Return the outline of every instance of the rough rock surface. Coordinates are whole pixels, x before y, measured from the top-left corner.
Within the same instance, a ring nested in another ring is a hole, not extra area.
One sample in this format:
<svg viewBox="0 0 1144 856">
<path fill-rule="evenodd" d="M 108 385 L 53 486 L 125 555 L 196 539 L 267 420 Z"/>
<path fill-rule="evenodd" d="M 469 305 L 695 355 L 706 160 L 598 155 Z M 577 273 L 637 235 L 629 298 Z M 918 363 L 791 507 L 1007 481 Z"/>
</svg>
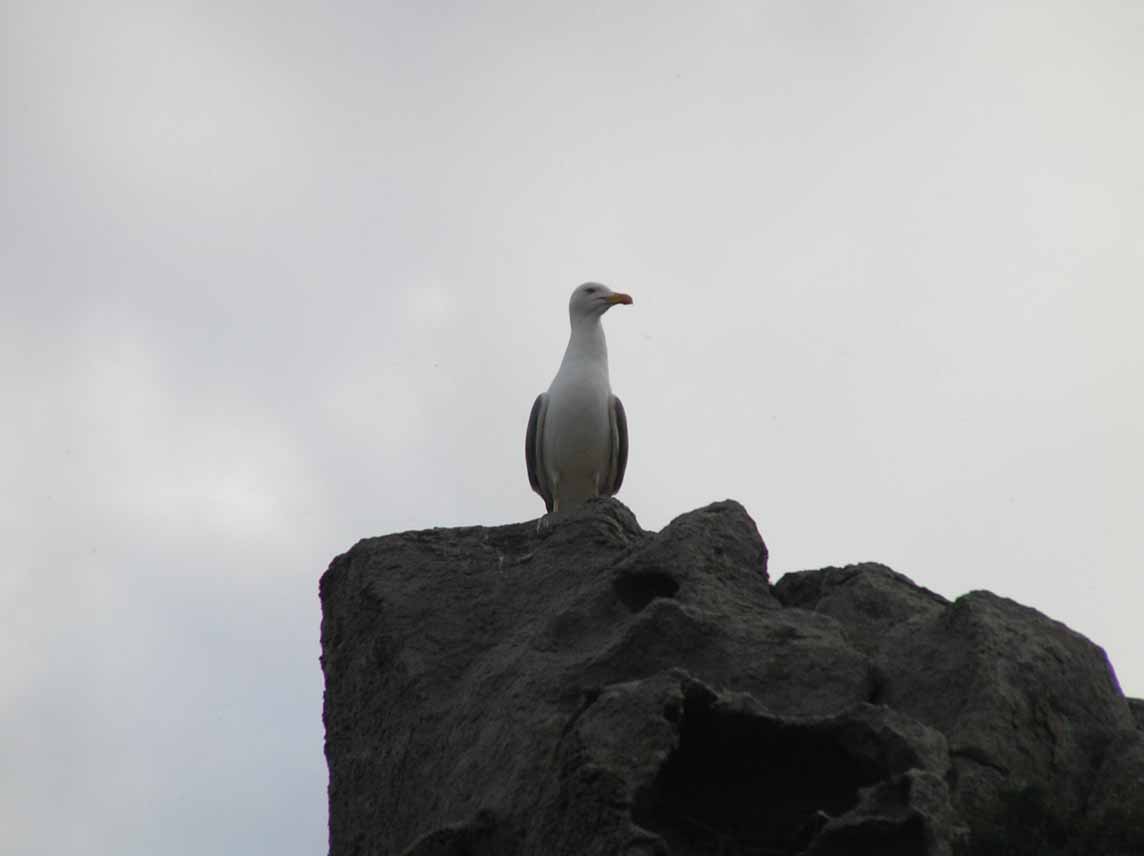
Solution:
<svg viewBox="0 0 1144 856">
<path fill-rule="evenodd" d="M 951 603 L 879 564 L 792 573 L 770 586 L 765 545 L 745 509 L 729 500 L 682 515 L 659 533 L 644 532 L 622 503 L 604 499 L 547 521 L 490 528 L 438 529 L 363 540 L 333 562 L 321 581 L 331 856 L 472 856 L 630 854 L 935 854 L 1144 854 L 1144 705 L 1124 699 L 1102 649 L 1038 612 L 987 592 L 973 592 Z"/>
<path fill-rule="evenodd" d="M 1129 706 L 1138 730 L 1144 731 L 1144 700 L 1140 699 L 1130 698 L 1128 700 Z"/>
</svg>

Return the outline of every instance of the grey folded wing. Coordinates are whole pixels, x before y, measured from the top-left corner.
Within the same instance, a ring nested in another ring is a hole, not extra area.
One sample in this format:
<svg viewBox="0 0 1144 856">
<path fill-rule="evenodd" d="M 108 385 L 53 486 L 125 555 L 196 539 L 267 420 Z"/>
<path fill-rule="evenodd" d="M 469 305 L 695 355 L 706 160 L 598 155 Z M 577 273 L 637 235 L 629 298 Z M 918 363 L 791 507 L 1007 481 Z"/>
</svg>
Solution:
<svg viewBox="0 0 1144 856">
<path fill-rule="evenodd" d="M 548 402 L 547 395 L 542 393 L 536 399 L 532 407 L 527 428 L 525 446 L 527 473 L 532 489 L 544 499 L 547 511 L 551 512 L 553 508 L 553 497 L 544 460 L 543 445 L 544 426 Z"/>
<path fill-rule="evenodd" d="M 611 437 L 609 464 L 607 479 L 604 495 L 611 496 L 618 492 L 622 484 L 625 474 L 628 456 L 628 430 L 625 410 L 619 398 L 613 395 L 610 399 L 609 418 Z"/>
</svg>

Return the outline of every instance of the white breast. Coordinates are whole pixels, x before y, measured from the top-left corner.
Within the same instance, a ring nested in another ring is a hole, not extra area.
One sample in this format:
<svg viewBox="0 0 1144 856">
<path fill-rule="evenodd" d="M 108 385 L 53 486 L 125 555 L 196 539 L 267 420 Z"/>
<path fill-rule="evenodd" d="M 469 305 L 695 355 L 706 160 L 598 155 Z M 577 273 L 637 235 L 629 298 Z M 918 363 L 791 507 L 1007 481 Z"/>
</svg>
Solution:
<svg viewBox="0 0 1144 856">
<path fill-rule="evenodd" d="M 610 386 L 605 366 L 586 361 L 564 365 L 548 390 L 548 407 L 543 441 L 545 462 L 561 506 L 595 496 L 608 467 L 611 439 L 609 416 Z"/>
</svg>

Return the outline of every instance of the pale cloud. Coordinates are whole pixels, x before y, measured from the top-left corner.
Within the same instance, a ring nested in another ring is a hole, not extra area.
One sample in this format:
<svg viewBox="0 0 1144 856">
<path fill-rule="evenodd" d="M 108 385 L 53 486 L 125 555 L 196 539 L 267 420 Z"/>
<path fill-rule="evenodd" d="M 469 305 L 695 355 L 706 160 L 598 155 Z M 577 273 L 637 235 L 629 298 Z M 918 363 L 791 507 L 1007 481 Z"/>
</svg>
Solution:
<svg viewBox="0 0 1144 856">
<path fill-rule="evenodd" d="M 439 328 L 449 323 L 457 312 L 457 301 L 447 288 L 437 282 L 416 285 L 407 289 L 403 295 L 407 320 L 416 328 Z"/>
<path fill-rule="evenodd" d="M 771 547 L 774 573 L 830 563 L 882 559 L 949 597 L 982 586 L 1038 607 L 1106 645 L 1128 691 L 1144 692 L 1132 605 L 1144 600 L 1138 520 L 1144 518 L 1140 335 L 1144 191 L 1136 178 L 1144 128 L 1138 102 L 1140 9 L 1058 3 L 1036 8 L 802 3 L 648 10 L 507 4 L 442 11 L 374 7 L 65 7 L 11 3 L 5 35 L 5 190 L 0 373 L 9 405 L 0 424 L 0 521 L 9 569 L 0 580 L 0 617 L 10 651 L 0 682 L 5 733 L 24 735 L 0 777 L 4 833 L 20 852 L 316 852 L 325 840 L 316 579 L 331 557 L 362 537 L 407 528 L 531 519 L 542 510 L 523 473 L 523 429 L 533 397 L 550 383 L 567 339 L 567 293 L 590 278 L 634 294 L 636 303 L 606 317 L 614 387 L 625 401 L 634 438 L 623 498 L 650 529 L 697 505 L 731 495 L 747 504 Z"/>
</svg>

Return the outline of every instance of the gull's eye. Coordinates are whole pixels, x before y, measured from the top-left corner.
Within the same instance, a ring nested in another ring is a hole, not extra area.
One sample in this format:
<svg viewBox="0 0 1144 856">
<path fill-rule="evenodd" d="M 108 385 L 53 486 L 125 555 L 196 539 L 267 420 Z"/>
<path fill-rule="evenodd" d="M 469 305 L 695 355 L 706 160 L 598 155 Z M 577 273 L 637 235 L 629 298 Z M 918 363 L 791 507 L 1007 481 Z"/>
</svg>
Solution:
<svg viewBox="0 0 1144 856">
<path fill-rule="evenodd" d="M 586 293 L 591 294 L 597 291 L 598 290 L 594 287 L 589 287 L 591 288 L 586 289 Z"/>
</svg>

